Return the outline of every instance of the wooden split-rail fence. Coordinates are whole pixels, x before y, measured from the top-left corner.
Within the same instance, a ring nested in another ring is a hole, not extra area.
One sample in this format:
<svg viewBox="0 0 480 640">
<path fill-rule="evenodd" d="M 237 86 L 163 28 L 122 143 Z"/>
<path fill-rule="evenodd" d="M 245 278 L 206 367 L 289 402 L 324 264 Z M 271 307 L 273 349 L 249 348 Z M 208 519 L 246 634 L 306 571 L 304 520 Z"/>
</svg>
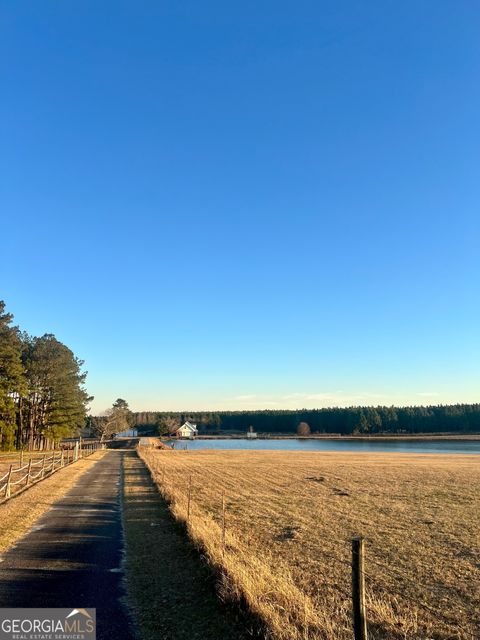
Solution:
<svg viewBox="0 0 480 640">
<path fill-rule="evenodd" d="M 9 469 L 4 475 L 0 477 L 0 504 L 17 495 L 60 469 L 92 454 L 104 445 L 98 442 L 82 444 L 80 447 L 77 441 L 74 447 L 56 452 L 55 451 L 50 455 L 44 454 L 42 457 L 30 458 L 25 462 L 22 450 L 21 454 L 18 468 L 11 464 Z"/>
</svg>

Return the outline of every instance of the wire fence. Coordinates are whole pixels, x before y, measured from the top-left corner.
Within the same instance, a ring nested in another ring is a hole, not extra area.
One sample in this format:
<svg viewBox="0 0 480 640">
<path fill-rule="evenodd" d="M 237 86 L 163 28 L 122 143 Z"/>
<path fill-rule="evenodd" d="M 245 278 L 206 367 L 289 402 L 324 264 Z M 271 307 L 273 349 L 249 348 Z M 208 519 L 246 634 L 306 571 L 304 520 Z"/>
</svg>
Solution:
<svg viewBox="0 0 480 640">
<path fill-rule="evenodd" d="M 351 540 L 351 550 L 345 545 L 327 544 L 328 549 L 323 549 L 319 546 L 316 550 L 319 565 L 323 559 L 331 565 L 341 565 L 344 579 L 340 581 L 328 581 L 322 576 L 323 586 L 337 592 L 349 609 L 352 620 L 352 639 L 357 640 L 368 640 L 373 637 L 377 638 L 381 624 L 382 606 L 385 602 L 400 614 L 408 610 L 416 622 L 416 631 L 401 637 L 429 639 L 438 638 L 453 640 L 480 640 L 480 611 L 472 611 L 467 623 L 459 620 L 454 611 L 445 612 L 442 600 L 437 591 L 438 587 L 450 591 L 445 585 L 427 584 L 415 579 L 415 589 L 401 589 L 406 578 L 398 568 L 375 556 L 375 550 L 368 547 L 368 538 L 358 537 Z M 161 468 L 157 462 L 149 468 L 154 480 L 158 485 L 161 493 L 167 501 L 184 503 L 184 518 L 188 527 L 193 509 L 201 513 L 202 507 L 195 502 L 193 474 L 189 472 L 186 487 L 170 481 L 164 464 Z M 235 553 L 236 549 L 226 542 L 229 527 L 228 508 L 225 489 L 219 488 L 219 511 L 218 522 L 221 528 L 222 556 Z M 397 637 L 386 630 L 386 637 Z M 391 583 L 398 579 L 400 587 Z"/>
<path fill-rule="evenodd" d="M 45 454 L 40 457 L 30 457 L 28 461 L 24 461 L 24 452 L 20 452 L 19 466 L 17 468 L 14 464 L 10 464 L 9 470 L 0 478 L 0 504 L 5 502 L 61 469 L 81 459 L 89 456 L 99 449 L 105 447 L 102 443 L 95 441 L 96 442 L 80 443 L 78 440 L 73 447 L 54 452 L 50 455 Z"/>
</svg>

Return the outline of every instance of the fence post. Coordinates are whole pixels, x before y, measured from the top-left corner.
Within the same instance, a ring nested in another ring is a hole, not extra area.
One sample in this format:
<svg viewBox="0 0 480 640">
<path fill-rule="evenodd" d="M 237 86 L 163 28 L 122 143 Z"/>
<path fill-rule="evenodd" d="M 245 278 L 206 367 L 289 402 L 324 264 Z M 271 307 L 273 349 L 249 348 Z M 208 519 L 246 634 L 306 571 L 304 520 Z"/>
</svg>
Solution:
<svg viewBox="0 0 480 640">
<path fill-rule="evenodd" d="M 365 606 L 365 590 L 364 567 L 364 539 L 361 537 L 354 537 L 352 540 L 352 593 L 353 615 L 354 636 L 355 640 L 368 640 Z"/>
<path fill-rule="evenodd" d="M 61 453 L 60 462 L 60 466 L 62 467 L 66 466 L 64 464 L 64 451 L 62 448 Z"/>
<path fill-rule="evenodd" d="M 192 476 L 190 473 L 189 480 L 188 494 L 187 507 L 187 524 L 189 523 L 190 517 L 191 494 L 192 486 Z"/>
<path fill-rule="evenodd" d="M 45 474 L 45 470 L 46 454 L 44 454 L 43 459 L 42 469 L 41 478 L 43 479 Z"/>
<path fill-rule="evenodd" d="M 223 557 L 225 555 L 226 539 L 226 519 L 225 496 L 225 491 L 223 488 L 222 493 L 222 553 Z"/>
<path fill-rule="evenodd" d="M 5 497 L 10 497 L 11 493 L 11 487 L 10 487 L 12 471 L 13 470 L 13 466 L 11 463 L 9 470 L 5 491 Z"/>
<path fill-rule="evenodd" d="M 73 460 L 76 461 L 78 460 L 79 446 L 79 444 L 77 440 L 75 443 L 75 446 Z"/>
<path fill-rule="evenodd" d="M 28 467 L 27 478 L 26 482 L 26 486 L 28 486 L 30 484 L 31 476 L 31 471 L 32 459 L 30 456 Z"/>
<path fill-rule="evenodd" d="M 23 465 L 23 450 L 21 450 L 20 453 L 20 465 L 18 466 L 22 467 Z"/>
</svg>

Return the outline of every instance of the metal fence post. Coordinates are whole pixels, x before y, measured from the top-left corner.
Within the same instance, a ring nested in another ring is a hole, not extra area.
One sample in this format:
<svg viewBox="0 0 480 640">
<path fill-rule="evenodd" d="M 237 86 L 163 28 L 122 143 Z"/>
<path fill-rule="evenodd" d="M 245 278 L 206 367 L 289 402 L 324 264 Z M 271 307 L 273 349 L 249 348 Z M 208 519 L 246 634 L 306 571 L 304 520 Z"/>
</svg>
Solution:
<svg viewBox="0 0 480 640">
<path fill-rule="evenodd" d="M 355 640 L 368 640 L 365 606 L 365 590 L 364 567 L 364 539 L 361 537 L 356 537 L 352 539 L 352 592 L 353 616 L 354 636 Z"/>
</svg>

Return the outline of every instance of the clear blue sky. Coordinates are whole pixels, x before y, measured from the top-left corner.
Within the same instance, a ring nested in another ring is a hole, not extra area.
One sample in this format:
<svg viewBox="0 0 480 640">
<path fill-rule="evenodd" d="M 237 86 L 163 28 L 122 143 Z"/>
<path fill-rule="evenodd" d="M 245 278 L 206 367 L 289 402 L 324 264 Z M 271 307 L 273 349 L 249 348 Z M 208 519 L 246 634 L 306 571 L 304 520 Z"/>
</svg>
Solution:
<svg viewBox="0 0 480 640">
<path fill-rule="evenodd" d="M 480 80 L 480 4 L 475 0 L 261 2 L 48 1 L 0 2 L 0 203 L 1 227 L 0 294 L 23 328 L 34 334 L 53 332 L 87 362 L 89 391 L 96 396 L 93 411 L 103 410 L 120 395 L 135 409 L 258 408 L 434 402 L 480 401 Z"/>
</svg>

